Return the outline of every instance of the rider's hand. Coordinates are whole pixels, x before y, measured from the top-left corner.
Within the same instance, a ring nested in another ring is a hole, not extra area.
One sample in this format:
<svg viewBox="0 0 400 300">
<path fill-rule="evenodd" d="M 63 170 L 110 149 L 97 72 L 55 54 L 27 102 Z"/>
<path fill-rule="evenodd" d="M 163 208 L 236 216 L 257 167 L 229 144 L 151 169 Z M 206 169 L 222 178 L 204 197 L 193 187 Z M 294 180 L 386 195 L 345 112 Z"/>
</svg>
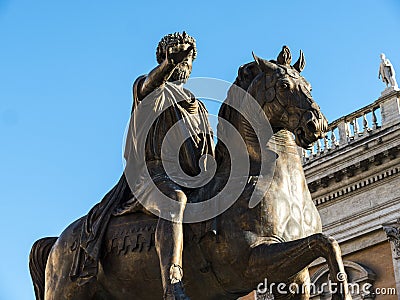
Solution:
<svg viewBox="0 0 400 300">
<path fill-rule="evenodd" d="M 182 62 L 186 59 L 192 54 L 193 56 L 192 51 L 194 47 L 192 44 L 186 43 L 182 43 L 184 44 L 172 44 L 167 46 L 166 49 L 166 58 L 167 62 L 173 65 L 177 65 Z"/>
</svg>

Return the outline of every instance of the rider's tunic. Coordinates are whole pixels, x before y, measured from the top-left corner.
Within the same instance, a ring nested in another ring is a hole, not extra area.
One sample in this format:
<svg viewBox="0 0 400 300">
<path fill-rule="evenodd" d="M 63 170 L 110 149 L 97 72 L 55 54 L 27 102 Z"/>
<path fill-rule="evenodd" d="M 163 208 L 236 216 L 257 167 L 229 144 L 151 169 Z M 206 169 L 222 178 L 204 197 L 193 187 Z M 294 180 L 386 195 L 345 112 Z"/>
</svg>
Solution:
<svg viewBox="0 0 400 300">
<path fill-rule="evenodd" d="M 81 284 L 96 277 L 98 269 L 98 262 L 101 251 L 101 243 L 111 216 L 115 214 L 122 214 L 137 206 L 137 199 L 143 200 L 142 204 L 157 211 L 162 210 L 159 199 L 160 191 L 165 194 L 175 191 L 189 192 L 188 186 L 202 186 L 202 180 L 207 181 L 207 176 L 195 176 L 205 169 L 207 174 L 207 159 L 199 159 L 206 154 L 214 156 L 213 137 L 205 106 L 188 91 L 173 83 L 168 82 L 143 99 L 139 100 L 138 91 L 147 76 L 141 76 L 135 81 L 133 89 L 133 106 L 124 155 L 126 162 L 124 173 L 119 181 L 110 192 L 105 195 L 101 202 L 95 205 L 83 220 L 80 239 L 77 243 L 76 251 L 70 274 L 71 280 L 82 280 Z M 185 183 L 184 186 L 178 182 Z"/>
<path fill-rule="evenodd" d="M 168 82 L 147 96 L 143 99 L 139 99 L 138 92 L 146 77 L 141 75 L 135 82 L 133 89 L 133 106 L 124 155 L 126 162 L 125 175 L 135 197 L 143 204 L 152 206 L 158 209 L 157 197 L 160 191 L 166 194 L 177 190 L 188 191 L 187 187 L 201 186 L 208 180 L 208 176 L 196 176 L 202 171 L 207 171 L 207 160 L 205 155 L 214 155 L 212 131 L 208 119 L 208 113 L 203 103 L 196 99 L 192 93 L 173 83 Z"/>
</svg>

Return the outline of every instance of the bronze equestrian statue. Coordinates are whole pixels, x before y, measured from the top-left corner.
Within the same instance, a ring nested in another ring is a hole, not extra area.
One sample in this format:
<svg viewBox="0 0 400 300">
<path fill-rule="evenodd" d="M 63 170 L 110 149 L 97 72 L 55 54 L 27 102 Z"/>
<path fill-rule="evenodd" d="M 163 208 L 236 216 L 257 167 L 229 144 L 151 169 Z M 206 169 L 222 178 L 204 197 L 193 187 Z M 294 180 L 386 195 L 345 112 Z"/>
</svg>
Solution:
<svg viewBox="0 0 400 300">
<path fill-rule="evenodd" d="M 276 61 L 269 61 L 254 56 L 255 60 L 239 68 L 238 75 L 219 111 L 219 117 L 232 125 L 235 130 L 228 130 L 226 125 L 218 125 L 218 135 L 228 137 L 236 130 L 244 142 L 250 167 L 235 179 L 245 183 L 244 189 L 233 204 L 212 220 L 181 225 L 186 203 L 200 202 L 218 192 L 230 179 L 229 171 L 237 163 L 226 145 L 219 140 L 215 149 L 216 173 L 212 181 L 195 190 L 173 185 L 164 171 L 153 159 L 145 162 L 152 178 L 164 193 L 177 203 L 179 215 L 174 212 L 172 220 L 166 220 L 157 209 L 157 201 L 138 201 L 141 195 L 152 196 L 152 191 L 134 184 L 141 183 L 139 171 L 135 182 L 130 182 L 129 176 L 122 176 L 117 185 L 87 215 L 74 222 L 57 238 L 45 238 L 37 241 L 31 249 L 30 267 L 37 299 L 178 299 L 187 299 L 182 284 L 191 300 L 236 299 L 249 293 L 267 278 L 269 282 L 305 285 L 310 282 L 308 265 L 320 256 L 327 260 L 332 282 L 342 286 L 333 295 L 333 299 L 351 299 L 345 278 L 338 276 L 344 272 L 340 249 L 335 240 L 322 234 L 321 220 L 307 187 L 297 146 L 307 148 L 324 134 L 328 123 L 311 96 L 311 86 L 300 74 L 305 65 L 303 53 L 295 64 L 291 67 L 291 52 L 284 46 Z M 158 90 L 158 95 L 171 86 L 168 82 L 173 73 L 180 74 L 177 79 L 183 82 L 190 73 L 191 63 L 196 53 L 194 40 L 185 34 L 176 34 L 178 41 L 168 42 L 156 53 L 161 53 L 158 66 L 146 77 L 139 78 L 134 85 L 134 115 L 136 102 L 140 102 L 152 90 Z M 205 119 L 199 121 L 198 116 L 206 113 L 204 106 L 187 90 L 177 86 L 178 91 L 172 90 L 171 94 L 181 93 L 184 108 L 170 104 L 171 111 L 159 115 L 163 120 L 174 121 L 190 118 L 191 105 L 197 102 L 196 125 L 202 127 L 199 136 L 184 143 L 179 154 L 179 161 L 187 174 L 194 176 L 202 167 L 199 163 L 199 157 L 205 154 L 212 155 L 212 134 Z M 268 128 L 255 128 L 250 117 L 258 118 L 258 114 L 267 118 L 273 133 L 265 140 L 257 138 Z M 271 291 L 276 298 L 308 299 L 310 294 L 308 289 L 300 293 L 280 295 L 276 289 Z M 259 109 L 257 115 L 240 112 L 237 105 L 250 108 L 250 99 L 255 99 Z M 146 157 L 157 157 L 154 144 L 159 137 L 151 136 L 152 146 L 144 145 Z M 263 154 L 274 163 L 274 170 L 265 170 Z M 155 121 L 155 129 L 168 131 L 170 124 Z M 127 169 L 132 150 L 127 142 Z M 190 160 L 185 167 L 184 160 L 193 158 L 186 151 L 194 154 L 196 164 Z M 260 195 L 257 203 L 252 200 L 252 194 Z M 144 188 L 138 194 L 130 187 Z M 171 118 L 172 112 L 179 112 L 175 120 Z M 183 62 L 184 70 L 174 71 Z M 182 264 L 185 272 L 182 278 Z M 175 67 L 167 67 L 171 62 Z"/>
</svg>

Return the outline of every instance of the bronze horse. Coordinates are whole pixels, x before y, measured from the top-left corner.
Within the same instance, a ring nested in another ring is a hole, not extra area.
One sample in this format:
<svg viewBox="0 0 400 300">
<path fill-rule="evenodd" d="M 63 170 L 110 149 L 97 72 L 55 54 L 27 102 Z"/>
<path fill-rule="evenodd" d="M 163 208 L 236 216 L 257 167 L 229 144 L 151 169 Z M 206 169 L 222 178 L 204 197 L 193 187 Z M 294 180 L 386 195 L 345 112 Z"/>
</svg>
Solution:
<svg viewBox="0 0 400 300">
<path fill-rule="evenodd" d="M 305 65 L 303 53 L 295 64 L 291 67 L 291 52 L 285 46 L 275 62 L 255 57 L 254 61 L 240 67 L 234 86 L 243 89 L 256 100 L 272 127 L 273 133 L 266 144 L 254 143 L 255 131 L 244 116 L 228 104 L 234 96 L 231 89 L 218 115 L 233 125 L 241 135 L 249 151 L 250 171 L 244 175 L 247 181 L 244 191 L 234 204 L 216 218 L 217 233 L 205 229 L 210 221 L 184 225 L 185 234 L 184 257 L 185 275 L 183 280 L 187 294 L 194 300 L 236 299 L 249 293 L 267 278 L 269 283 L 306 284 L 310 281 L 308 265 L 321 256 L 327 260 L 332 282 L 342 285 L 333 295 L 334 299 L 351 299 L 345 278 L 339 276 L 344 270 L 339 245 L 334 239 L 322 234 L 321 220 L 307 187 L 297 146 L 306 148 L 323 135 L 328 123 L 310 94 L 311 86 L 300 74 Z M 103 252 L 100 260 L 97 280 L 83 285 L 71 281 L 69 274 L 83 219 L 76 220 L 57 238 L 45 238 L 36 242 L 31 251 L 30 264 L 37 299 L 55 300 L 66 299 L 162 299 L 163 294 L 158 259 L 154 243 L 154 233 L 158 218 L 144 213 L 132 213 L 111 218 L 103 243 Z M 216 147 L 217 177 L 211 184 L 223 182 L 232 163 L 224 143 L 218 142 Z M 274 155 L 275 170 L 271 178 L 258 176 L 261 162 L 260 154 L 266 149 Z M 256 184 L 263 184 L 263 179 L 269 187 L 256 206 L 249 208 L 249 200 Z M 309 299 L 310 292 L 307 288 L 299 293 L 279 293 L 273 287 L 270 291 L 277 298 Z"/>
</svg>

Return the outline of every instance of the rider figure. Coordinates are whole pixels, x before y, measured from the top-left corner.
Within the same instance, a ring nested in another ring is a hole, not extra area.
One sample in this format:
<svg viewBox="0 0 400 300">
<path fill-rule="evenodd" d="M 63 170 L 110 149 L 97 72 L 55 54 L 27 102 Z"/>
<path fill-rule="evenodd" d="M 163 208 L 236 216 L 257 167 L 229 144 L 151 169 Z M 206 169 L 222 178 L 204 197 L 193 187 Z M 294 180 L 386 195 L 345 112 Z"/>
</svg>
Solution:
<svg viewBox="0 0 400 300">
<path fill-rule="evenodd" d="M 168 175 L 162 162 L 162 144 L 168 132 L 175 123 L 179 122 L 178 130 L 182 131 L 182 136 L 189 132 L 189 138 L 184 140 L 179 150 L 179 165 L 188 176 L 197 176 L 204 168 L 204 157 L 214 154 L 212 134 L 208 120 L 208 114 L 203 103 L 196 99 L 192 93 L 183 87 L 191 73 L 193 61 L 197 53 L 194 39 L 184 32 L 180 33 L 169 34 L 162 38 L 157 47 L 157 60 L 159 64 L 147 75 L 139 77 L 135 82 L 133 88 L 133 106 L 130 125 L 128 133 L 125 151 L 125 157 L 127 161 L 127 170 L 132 169 L 131 173 L 125 170 L 125 176 L 135 197 L 127 206 L 137 206 L 137 199 L 141 199 L 157 210 L 159 217 L 155 235 L 156 241 L 156 248 L 160 263 L 162 282 L 164 290 L 164 299 L 173 300 L 177 299 L 188 300 L 189 298 L 185 295 L 181 281 L 183 276 L 182 262 L 183 240 L 183 229 L 182 224 L 184 212 L 191 189 L 180 185 Z M 160 192 L 178 203 L 178 210 L 171 212 L 169 208 L 156 207 Z M 145 180 L 143 176 L 144 170 L 136 165 L 135 157 L 139 157 L 137 147 L 141 147 L 144 142 L 145 166 L 152 180 Z M 144 116 L 147 120 L 153 118 L 152 112 L 158 112 L 157 116 L 149 129 L 145 129 L 142 123 L 137 119 L 143 118 L 144 110 L 140 110 L 140 104 L 145 101 L 150 109 Z M 166 214 L 173 216 L 168 220 L 161 216 Z M 134 172 L 137 179 L 130 180 Z M 176 153 L 166 153 L 173 157 Z M 145 210 L 150 208 L 144 203 Z M 165 107 L 161 103 L 167 104 Z"/>
</svg>

